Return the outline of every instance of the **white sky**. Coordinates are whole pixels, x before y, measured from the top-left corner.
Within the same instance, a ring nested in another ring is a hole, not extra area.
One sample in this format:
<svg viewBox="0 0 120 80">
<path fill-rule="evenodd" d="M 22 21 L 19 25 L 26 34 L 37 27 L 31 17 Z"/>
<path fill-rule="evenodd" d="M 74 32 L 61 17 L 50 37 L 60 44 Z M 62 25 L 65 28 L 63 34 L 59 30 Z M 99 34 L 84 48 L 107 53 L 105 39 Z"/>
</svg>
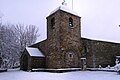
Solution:
<svg viewBox="0 0 120 80">
<path fill-rule="evenodd" d="M 120 36 L 119 38 L 120 28 L 120 27 L 117 26 L 120 24 L 120 4 L 120 0 L 73 0 L 74 4 L 73 10 L 78 13 L 81 17 L 82 29 L 82 37 L 85 37 L 93 39 L 104 40 L 111 41 L 120 42 Z M 60 6 L 63 0 L 0 0 L 0 14 L 3 14 L 2 21 L 4 23 L 11 23 L 15 24 L 19 23 L 26 24 L 32 24 L 38 26 L 40 30 L 40 39 L 45 39 L 46 37 L 46 18 L 50 13 L 52 11 L 58 7 L 59 6 Z M 72 5 L 72 0 L 66 0 L 67 3 L 69 8 L 72 8 L 71 3 Z"/>
</svg>

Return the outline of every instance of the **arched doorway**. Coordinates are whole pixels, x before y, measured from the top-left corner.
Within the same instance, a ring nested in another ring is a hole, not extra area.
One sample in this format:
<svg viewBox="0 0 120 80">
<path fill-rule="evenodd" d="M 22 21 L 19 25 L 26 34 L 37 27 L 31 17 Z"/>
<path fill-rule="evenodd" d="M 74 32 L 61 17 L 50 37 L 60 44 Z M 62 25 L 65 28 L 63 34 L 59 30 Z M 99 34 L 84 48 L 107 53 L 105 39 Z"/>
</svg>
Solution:
<svg viewBox="0 0 120 80">
<path fill-rule="evenodd" d="M 29 56 L 25 55 L 23 57 L 23 70 L 26 71 L 28 70 L 28 57 Z"/>
<path fill-rule="evenodd" d="M 1 57 L 0 58 L 0 69 L 2 65 L 2 63 L 3 61 Z"/>
</svg>

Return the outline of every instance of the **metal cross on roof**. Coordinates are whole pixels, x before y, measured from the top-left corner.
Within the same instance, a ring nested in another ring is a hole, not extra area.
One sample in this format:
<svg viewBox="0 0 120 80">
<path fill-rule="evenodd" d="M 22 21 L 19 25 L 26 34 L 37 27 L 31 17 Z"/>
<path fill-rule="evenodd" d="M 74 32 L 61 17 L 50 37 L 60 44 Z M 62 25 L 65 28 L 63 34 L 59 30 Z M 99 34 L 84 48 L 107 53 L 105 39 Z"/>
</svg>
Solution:
<svg viewBox="0 0 120 80">
<path fill-rule="evenodd" d="M 65 0 L 63 0 L 62 5 L 65 5 L 66 7 L 67 4 Z"/>
</svg>

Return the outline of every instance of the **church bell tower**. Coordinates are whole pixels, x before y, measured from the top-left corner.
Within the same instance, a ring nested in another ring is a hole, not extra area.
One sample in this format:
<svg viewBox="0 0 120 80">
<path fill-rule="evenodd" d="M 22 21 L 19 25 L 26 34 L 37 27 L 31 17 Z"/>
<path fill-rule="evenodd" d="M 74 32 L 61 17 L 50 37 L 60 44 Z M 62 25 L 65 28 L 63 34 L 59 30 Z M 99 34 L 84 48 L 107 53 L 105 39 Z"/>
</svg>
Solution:
<svg viewBox="0 0 120 80">
<path fill-rule="evenodd" d="M 56 9 L 50 13 L 50 14 L 47 18 L 47 36 L 49 48 L 49 53 L 46 54 L 48 54 L 46 58 L 47 61 L 45 62 L 49 62 L 47 66 L 49 67 L 47 68 L 71 68 L 80 67 L 81 48 L 81 20 L 80 22 L 81 17 L 77 15 L 77 13 L 70 9 L 65 5 L 67 5 L 65 1 L 64 1 L 61 6 L 60 6 Z"/>
</svg>

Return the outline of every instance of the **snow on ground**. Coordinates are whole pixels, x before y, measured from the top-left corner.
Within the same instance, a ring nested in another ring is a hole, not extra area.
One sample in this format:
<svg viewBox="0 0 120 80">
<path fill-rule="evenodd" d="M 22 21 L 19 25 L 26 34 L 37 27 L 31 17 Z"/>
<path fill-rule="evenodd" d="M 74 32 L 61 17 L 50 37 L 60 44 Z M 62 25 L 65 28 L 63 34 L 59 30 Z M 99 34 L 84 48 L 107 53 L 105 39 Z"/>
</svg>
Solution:
<svg viewBox="0 0 120 80">
<path fill-rule="evenodd" d="M 0 80 L 120 80 L 120 75 L 115 72 L 111 72 L 95 71 L 78 71 L 70 72 L 62 73 L 58 73 L 42 72 L 26 72 L 18 70 L 10 70 L 7 72 L 0 73 Z"/>
</svg>

